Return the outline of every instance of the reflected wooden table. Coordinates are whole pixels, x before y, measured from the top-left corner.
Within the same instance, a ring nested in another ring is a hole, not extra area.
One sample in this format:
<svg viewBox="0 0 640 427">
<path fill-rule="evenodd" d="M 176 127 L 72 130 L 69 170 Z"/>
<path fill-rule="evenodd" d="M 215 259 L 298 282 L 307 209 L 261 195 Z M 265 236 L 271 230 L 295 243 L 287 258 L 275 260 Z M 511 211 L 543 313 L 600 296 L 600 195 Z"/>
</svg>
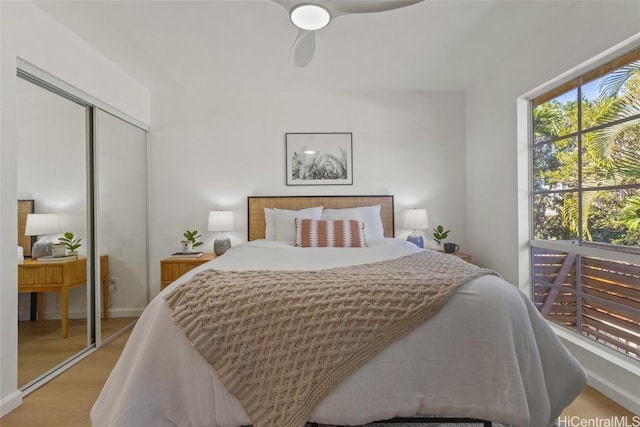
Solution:
<svg viewBox="0 0 640 427">
<path fill-rule="evenodd" d="M 68 337 L 68 317 L 69 313 L 68 294 L 69 290 L 83 285 L 87 283 L 87 256 L 78 256 L 76 260 L 41 262 L 27 258 L 22 264 L 18 264 L 18 293 L 37 293 L 37 320 L 43 320 L 43 292 L 60 292 L 61 329 L 63 338 Z M 100 258 L 100 263 L 102 298 L 102 310 L 104 319 L 108 319 L 109 281 L 108 256 L 103 254 Z"/>
</svg>

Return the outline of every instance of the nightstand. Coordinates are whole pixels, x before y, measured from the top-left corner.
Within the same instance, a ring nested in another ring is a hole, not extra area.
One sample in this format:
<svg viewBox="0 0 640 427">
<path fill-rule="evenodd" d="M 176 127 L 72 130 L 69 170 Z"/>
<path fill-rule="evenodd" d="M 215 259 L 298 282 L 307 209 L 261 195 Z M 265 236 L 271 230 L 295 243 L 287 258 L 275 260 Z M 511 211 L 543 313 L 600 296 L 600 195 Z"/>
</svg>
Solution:
<svg viewBox="0 0 640 427">
<path fill-rule="evenodd" d="M 56 292 L 60 293 L 61 338 L 68 338 L 69 302 L 69 290 L 81 286 L 87 286 L 87 257 L 80 255 L 76 259 L 61 261 L 39 262 L 33 259 L 27 259 L 18 265 L 18 293 L 37 293 L 37 320 L 43 320 L 43 292 Z M 102 296 L 102 309 L 104 319 L 108 319 L 109 284 L 109 263 L 107 255 L 101 255 L 100 260 L 100 265 Z"/>
<path fill-rule="evenodd" d="M 447 254 L 448 255 L 452 255 L 456 256 L 469 263 L 472 263 L 472 257 L 470 254 L 459 251 L 455 253 Z M 442 251 L 437 251 L 441 253 L 446 253 Z"/>
<path fill-rule="evenodd" d="M 214 253 L 204 253 L 201 257 L 197 258 L 177 257 L 170 257 L 161 260 L 161 283 L 160 290 L 163 290 L 167 286 L 184 274 L 196 267 L 205 263 L 217 257 Z"/>
</svg>

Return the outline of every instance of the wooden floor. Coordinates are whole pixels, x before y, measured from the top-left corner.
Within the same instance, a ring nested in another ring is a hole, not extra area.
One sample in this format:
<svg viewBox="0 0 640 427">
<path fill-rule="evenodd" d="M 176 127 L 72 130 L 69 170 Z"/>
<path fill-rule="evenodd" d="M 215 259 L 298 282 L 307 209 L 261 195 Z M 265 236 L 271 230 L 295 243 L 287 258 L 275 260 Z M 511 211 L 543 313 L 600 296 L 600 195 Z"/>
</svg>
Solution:
<svg viewBox="0 0 640 427">
<path fill-rule="evenodd" d="M 61 338 L 61 331 L 60 320 L 47 320 L 32 322 L 28 321 L 18 322 L 18 386 L 21 387 L 38 377 L 87 347 L 87 323 L 85 319 L 69 319 L 69 334 L 67 338 Z M 102 336 L 104 340 L 137 319 L 136 318 L 113 318 L 106 320 L 102 320 Z"/>
<path fill-rule="evenodd" d="M 0 419 L 0 426 L 5 427 L 86 427 L 91 426 L 89 412 L 123 348 L 130 333 L 127 332 L 81 361 L 76 365 L 26 397 L 21 406 Z"/>
<path fill-rule="evenodd" d="M 583 419 L 588 419 L 618 417 L 622 417 L 626 416 L 629 425 L 633 425 L 633 420 L 634 414 L 630 412 L 621 406 L 607 398 L 593 388 L 587 387 L 572 404 L 563 411 L 562 416 L 570 417 L 577 416 Z M 605 425 L 602 421 L 600 425 Z"/>
<path fill-rule="evenodd" d="M 129 336 L 128 332 L 80 362 L 75 366 L 25 398 L 22 405 L 1 419 L 0 423 L 1 427 L 87 427 L 91 426 L 89 412 Z M 563 412 L 562 416 L 577 416 L 583 419 L 604 418 L 627 416 L 630 423 L 634 415 L 605 397 L 593 389 L 588 388 Z"/>
</svg>

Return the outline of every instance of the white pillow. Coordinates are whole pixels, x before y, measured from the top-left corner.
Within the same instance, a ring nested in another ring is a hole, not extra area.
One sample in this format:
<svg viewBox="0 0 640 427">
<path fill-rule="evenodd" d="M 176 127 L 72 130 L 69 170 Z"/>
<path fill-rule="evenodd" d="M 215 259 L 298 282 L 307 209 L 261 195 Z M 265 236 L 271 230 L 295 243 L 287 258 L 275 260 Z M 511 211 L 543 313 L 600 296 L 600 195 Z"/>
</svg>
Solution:
<svg viewBox="0 0 640 427">
<path fill-rule="evenodd" d="M 363 219 L 360 208 L 356 208 L 334 209 L 324 209 L 321 216 L 321 220 L 355 220 L 360 222 L 364 222 Z"/>
<path fill-rule="evenodd" d="M 264 208 L 265 222 L 266 226 L 265 227 L 265 240 L 275 240 L 275 232 L 274 215 L 273 208 Z"/>
<path fill-rule="evenodd" d="M 382 222 L 380 213 L 381 207 L 380 205 L 375 205 L 373 206 L 368 206 L 339 209 L 326 209 L 323 211 L 321 219 L 326 220 L 348 220 L 352 219 L 363 222 L 365 224 L 364 231 L 366 241 L 384 238 L 384 228 Z"/>
<path fill-rule="evenodd" d="M 359 209 L 364 223 L 365 223 L 365 238 L 367 241 L 384 238 L 384 228 L 381 217 L 381 205 L 377 205 L 360 207 Z"/>
<path fill-rule="evenodd" d="M 314 219 L 318 220 L 321 218 L 323 207 L 319 206 L 304 209 L 297 211 L 274 208 L 273 211 L 273 222 L 275 226 L 275 232 L 274 239 L 278 241 L 295 241 L 295 218 Z"/>
</svg>

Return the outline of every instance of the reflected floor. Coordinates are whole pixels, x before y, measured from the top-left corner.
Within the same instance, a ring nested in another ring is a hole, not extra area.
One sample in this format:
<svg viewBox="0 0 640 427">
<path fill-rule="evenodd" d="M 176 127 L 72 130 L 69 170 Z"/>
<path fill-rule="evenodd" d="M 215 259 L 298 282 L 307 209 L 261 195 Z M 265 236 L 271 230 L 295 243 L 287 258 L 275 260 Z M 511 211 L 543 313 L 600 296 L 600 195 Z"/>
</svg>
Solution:
<svg viewBox="0 0 640 427">
<path fill-rule="evenodd" d="M 18 322 L 18 386 L 21 387 L 80 351 L 87 347 L 87 324 L 86 319 L 69 319 L 69 336 L 61 339 L 61 325 L 59 320 L 27 321 Z M 102 319 L 102 333 L 103 339 L 112 335 L 137 319 L 132 317 L 121 318 L 111 318 L 107 320 Z"/>
</svg>

